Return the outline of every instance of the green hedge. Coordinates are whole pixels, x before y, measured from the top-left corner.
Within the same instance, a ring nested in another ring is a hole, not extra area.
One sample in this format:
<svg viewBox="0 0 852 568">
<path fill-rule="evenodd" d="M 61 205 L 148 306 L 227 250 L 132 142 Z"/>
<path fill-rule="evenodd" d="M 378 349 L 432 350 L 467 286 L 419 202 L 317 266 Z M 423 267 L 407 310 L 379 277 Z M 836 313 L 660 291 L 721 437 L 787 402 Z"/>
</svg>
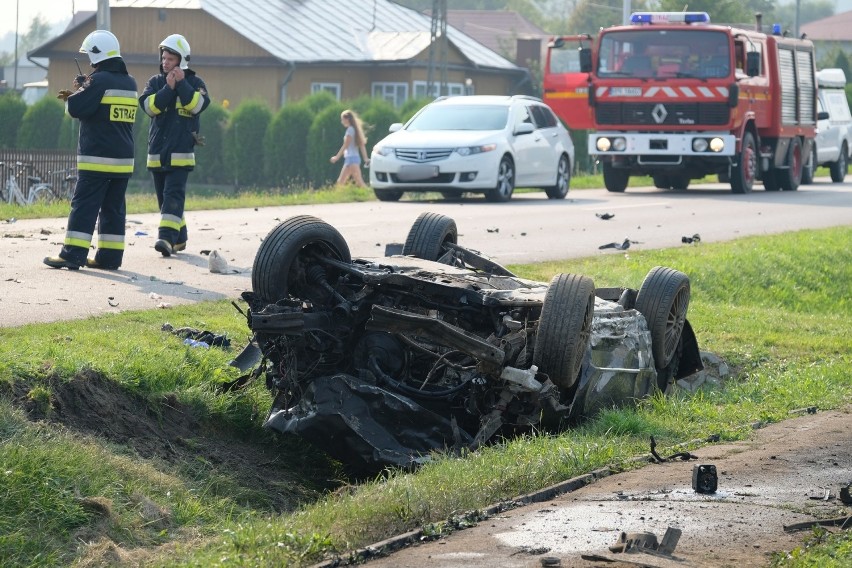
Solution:
<svg viewBox="0 0 852 568">
<path fill-rule="evenodd" d="M 240 104 L 234 111 L 226 128 L 224 142 L 224 154 L 229 170 L 229 174 L 233 176 L 232 182 L 237 190 L 241 187 L 256 187 L 265 185 L 263 161 L 264 157 L 264 142 L 267 129 L 271 121 L 272 114 L 265 102 L 257 100 L 248 100 Z"/>
<path fill-rule="evenodd" d="M 60 147 L 59 138 L 63 117 L 65 113 L 64 104 L 55 98 L 44 97 L 25 111 L 17 136 L 17 146 L 30 149 L 55 149 Z"/>
<path fill-rule="evenodd" d="M 332 165 L 328 159 L 340 148 L 345 131 L 340 122 L 340 112 L 350 107 L 361 116 L 367 140 L 367 151 L 387 135 L 390 124 L 403 121 L 429 101 L 425 99 L 409 102 L 399 111 L 386 101 L 363 96 L 351 101 L 338 102 L 329 92 L 320 92 L 283 107 L 274 115 L 265 103 L 255 100 L 245 101 L 230 111 L 218 103 L 212 103 L 201 116 L 201 134 L 205 139 L 204 144 L 195 148 L 197 167 L 189 183 L 241 187 L 260 187 L 286 192 L 294 188 L 321 187 L 334 183 L 342 166 L 341 162 Z M 0 120 L 4 126 L 0 131 L 0 147 L 76 149 L 80 122 L 65 115 L 62 103 L 52 99 L 44 99 L 28 109 L 17 95 L 5 95 L 0 98 Z M 141 180 L 149 180 L 146 162 L 150 117 L 139 111 L 134 125 L 135 161 L 134 178 Z"/>
<path fill-rule="evenodd" d="M 27 105 L 16 92 L 10 91 L 0 97 L 0 134 L 0 148 L 16 148 L 16 142 L 21 123 L 27 110 Z"/>
</svg>

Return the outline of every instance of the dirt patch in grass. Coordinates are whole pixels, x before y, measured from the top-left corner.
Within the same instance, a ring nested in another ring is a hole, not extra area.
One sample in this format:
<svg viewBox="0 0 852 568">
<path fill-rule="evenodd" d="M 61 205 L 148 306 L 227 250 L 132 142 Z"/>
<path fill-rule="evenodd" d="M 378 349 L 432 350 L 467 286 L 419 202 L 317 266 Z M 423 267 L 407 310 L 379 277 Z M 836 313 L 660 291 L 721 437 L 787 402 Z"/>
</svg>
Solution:
<svg viewBox="0 0 852 568">
<path fill-rule="evenodd" d="M 320 491 L 334 487 L 333 483 L 323 484 L 322 480 L 334 477 L 333 468 L 323 455 L 293 441 L 266 437 L 262 440 L 241 439 L 226 429 L 196 415 L 194 409 L 182 403 L 172 394 L 152 400 L 131 392 L 95 371 L 85 371 L 67 382 L 55 377 L 49 378 L 49 388 L 33 387 L 22 380 L 13 384 L 11 395 L 15 404 L 24 409 L 30 419 L 58 423 L 75 433 L 125 447 L 160 468 L 165 467 L 185 477 L 213 476 L 226 483 L 216 485 L 232 489 L 239 501 L 255 508 L 283 512 L 293 510 L 296 506 L 315 499 Z M 316 486 L 305 487 L 305 479 L 315 480 Z"/>
</svg>

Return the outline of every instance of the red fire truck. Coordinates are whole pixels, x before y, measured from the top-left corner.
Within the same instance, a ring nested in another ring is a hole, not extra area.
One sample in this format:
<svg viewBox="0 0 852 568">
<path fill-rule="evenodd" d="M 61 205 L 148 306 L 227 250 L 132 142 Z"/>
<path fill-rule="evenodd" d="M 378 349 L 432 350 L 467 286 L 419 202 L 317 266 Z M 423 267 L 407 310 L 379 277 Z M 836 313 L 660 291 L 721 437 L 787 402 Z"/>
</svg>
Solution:
<svg viewBox="0 0 852 568">
<path fill-rule="evenodd" d="M 593 129 L 588 138 L 589 154 L 601 162 L 606 189 L 623 193 L 631 175 L 651 175 L 657 188 L 686 189 L 691 180 L 714 174 L 730 184 L 734 193 L 750 193 L 756 180 L 761 180 L 766 191 L 797 190 L 813 145 L 817 117 L 814 46 L 809 40 L 762 32 L 759 17 L 754 30 L 710 24 L 707 12 L 633 13 L 630 24 L 603 29 L 595 41 L 589 36 L 555 37 L 549 44 L 544 80 L 544 98 L 571 129 Z"/>
</svg>

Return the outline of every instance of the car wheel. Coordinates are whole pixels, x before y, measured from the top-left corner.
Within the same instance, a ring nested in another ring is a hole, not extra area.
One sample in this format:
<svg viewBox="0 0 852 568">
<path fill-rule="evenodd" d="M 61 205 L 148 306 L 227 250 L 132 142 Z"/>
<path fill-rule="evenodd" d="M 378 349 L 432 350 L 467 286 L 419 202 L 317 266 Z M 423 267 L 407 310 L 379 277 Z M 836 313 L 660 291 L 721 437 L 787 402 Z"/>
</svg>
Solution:
<svg viewBox="0 0 852 568">
<path fill-rule="evenodd" d="M 848 148 L 845 142 L 842 145 L 840 154 L 837 161 L 829 164 L 830 173 L 832 181 L 836 183 L 841 183 L 844 181 L 848 167 Z"/>
<path fill-rule="evenodd" d="M 802 148 L 801 143 L 798 137 L 793 137 L 790 142 L 787 153 L 786 162 L 787 168 L 778 170 L 777 177 L 777 182 L 782 190 L 791 191 L 796 191 L 801 182 L 803 166 L 802 155 Z"/>
<path fill-rule="evenodd" d="M 595 289 L 593 280 L 585 276 L 570 274 L 557 274 L 551 281 L 544 299 L 535 339 L 533 361 L 540 371 L 547 374 L 552 382 L 564 392 L 576 384 L 589 341 L 595 301 Z"/>
<path fill-rule="evenodd" d="M 485 193 L 486 200 L 493 202 L 505 202 L 511 199 L 514 190 L 515 176 L 515 172 L 514 165 L 510 157 L 504 156 L 501 160 L 498 169 L 498 173 L 496 186 Z"/>
<path fill-rule="evenodd" d="M 569 190 L 571 175 L 571 168 L 569 158 L 565 155 L 561 155 L 557 168 L 556 183 L 554 186 L 545 189 L 546 194 L 549 199 L 564 199 Z"/>
<path fill-rule="evenodd" d="M 351 262 L 351 254 L 345 239 L 334 227 L 313 216 L 303 215 L 287 219 L 271 230 L 264 239 L 257 252 L 252 269 L 252 288 L 258 298 L 271 304 L 290 295 L 300 298 L 322 303 L 328 299 L 326 290 L 318 284 L 318 278 L 324 274 L 316 270 L 307 270 L 313 266 L 323 266 L 315 261 L 323 257 L 347 262 Z"/>
<path fill-rule="evenodd" d="M 740 153 L 737 165 L 732 168 L 730 182 L 733 193 L 744 194 L 751 193 L 757 172 L 757 152 L 754 138 L 751 132 L 746 131 L 743 136 Z"/>
<path fill-rule="evenodd" d="M 617 169 L 609 162 L 603 162 L 603 178 L 606 189 L 611 192 L 624 192 L 629 182 L 629 173 L 627 170 Z"/>
<path fill-rule="evenodd" d="M 655 267 L 648 274 L 644 280 L 636 298 L 635 309 L 645 317 L 652 338 L 652 350 L 655 366 L 658 371 L 667 368 L 674 358 L 679 348 L 690 298 L 690 285 L 688 277 L 682 272 L 667 267 Z M 663 390 L 665 385 L 659 385 Z"/>
<path fill-rule="evenodd" d="M 813 183 L 815 175 L 816 165 L 816 145 L 812 144 L 811 152 L 808 160 L 803 167 L 802 171 L 801 180 L 801 185 L 809 185 Z"/>
<path fill-rule="evenodd" d="M 430 261 L 437 261 L 444 253 L 443 246 L 446 242 L 457 244 L 458 234 L 456 224 L 452 218 L 437 213 L 425 212 L 418 216 L 407 235 L 402 254 Z"/>
<path fill-rule="evenodd" d="M 388 202 L 399 201 L 404 192 L 401 190 L 375 189 L 374 188 L 374 193 L 379 200 Z"/>
</svg>

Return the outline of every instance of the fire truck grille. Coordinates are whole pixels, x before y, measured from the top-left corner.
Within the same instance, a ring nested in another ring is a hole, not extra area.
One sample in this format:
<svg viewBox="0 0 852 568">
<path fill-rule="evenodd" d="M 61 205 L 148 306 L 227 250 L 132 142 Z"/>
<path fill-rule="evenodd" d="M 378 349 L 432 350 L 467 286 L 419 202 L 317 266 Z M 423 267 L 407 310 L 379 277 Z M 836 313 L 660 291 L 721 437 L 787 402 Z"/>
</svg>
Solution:
<svg viewBox="0 0 852 568">
<path fill-rule="evenodd" d="M 601 125 L 683 125 L 724 125 L 728 123 L 730 110 L 727 103 L 642 103 L 600 103 L 595 107 L 596 117 L 596 122 Z"/>
</svg>

